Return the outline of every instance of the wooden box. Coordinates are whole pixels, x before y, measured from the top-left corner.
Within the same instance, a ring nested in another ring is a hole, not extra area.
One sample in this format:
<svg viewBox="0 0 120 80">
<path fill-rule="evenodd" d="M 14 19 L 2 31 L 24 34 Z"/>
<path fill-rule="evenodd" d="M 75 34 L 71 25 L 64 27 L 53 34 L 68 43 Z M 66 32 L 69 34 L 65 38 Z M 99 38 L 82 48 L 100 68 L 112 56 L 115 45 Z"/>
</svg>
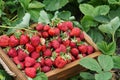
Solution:
<svg viewBox="0 0 120 80">
<path fill-rule="evenodd" d="M 46 74 L 49 80 L 66 80 L 66 79 L 75 75 L 79 73 L 81 72 L 79 71 L 83 71 L 86 69 L 79 65 L 79 63 L 80 59 L 77 60 L 72 62 L 66 65 L 64 68 L 60 69 L 55 69 L 48 72 Z M 13 62 L 7 55 L 8 54 L 4 53 L 4 52 L 0 47 L 0 57 L 4 62 L 10 70 L 11 71 L 15 74 L 14 78 L 16 79 L 14 80 L 27 80 L 27 79 L 24 73 L 19 70 Z M 100 55 L 101 54 L 96 46 L 96 45 L 88 35 L 84 32 L 85 40 L 88 44 L 92 45 L 95 49 L 95 51 L 93 54 L 86 56 L 89 57 L 94 58 Z"/>
</svg>

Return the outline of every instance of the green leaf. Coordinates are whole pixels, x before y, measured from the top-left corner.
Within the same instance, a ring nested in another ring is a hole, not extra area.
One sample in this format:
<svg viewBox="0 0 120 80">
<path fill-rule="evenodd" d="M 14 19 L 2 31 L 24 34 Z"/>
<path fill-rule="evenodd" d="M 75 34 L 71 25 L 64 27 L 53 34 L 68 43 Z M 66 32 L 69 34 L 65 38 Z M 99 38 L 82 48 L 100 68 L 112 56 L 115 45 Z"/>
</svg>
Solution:
<svg viewBox="0 0 120 80">
<path fill-rule="evenodd" d="M 120 56 L 112 56 L 114 64 L 114 68 L 116 68 L 120 69 Z"/>
<path fill-rule="evenodd" d="M 33 22 L 38 22 L 39 16 L 40 18 L 39 12 L 40 14 L 40 9 L 29 9 L 28 12 L 29 12 L 31 16 L 31 20 L 35 21 Z"/>
<path fill-rule="evenodd" d="M 80 72 L 80 75 L 83 79 L 88 80 L 94 80 L 95 79 L 93 74 L 92 74 L 88 72 Z"/>
<path fill-rule="evenodd" d="M 109 0 L 107 1 L 111 4 L 116 4 L 120 5 L 120 0 Z"/>
<path fill-rule="evenodd" d="M 120 19 L 120 7 L 116 8 L 118 9 L 110 10 L 110 11 L 108 15 L 110 19 L 112 19 L 116 17 L 117 15 Z"/>
<path fill-rule="evenodd" d="M 102 69 L 95 59 L 94 59 L 87 57 L 86 58 L 82 58 L 80 61 L 80 65 L 81 65 L 86 68 L 92 70 L 92 71 L 101 72 Z"/>
<path fill-rule="evenodd" d="M 25 28 L 29 26 L 30 16 L 30 14 L 28 13 L 26 13 L 25 16 L 24 16 L 22 21 L 13 28 L 8 30 L 8 31 L 5 33 L 9 35 L 10 34 L 14 33 L 15 31 L 16 30 L 21 28 Z"/>
<path fill-rule="evenodd" d="M 105 33 L 112 34 L 112 35 L 116 33 L 114 32 L 119 28 L 120 24 L 120 22 L 119 17 L 115 17 L 115 18 L 111 20 L 108 24 L 103 24 L 98 27 L 100 31 L 101 31 Z"/>
<path fill-rule="evenodd" d="M 50 11 L 54 11 L 59 9 L 66 5 L 69 1 L 67 0 L 44 0 L 43 2 L 45 5 L 45 9 Z M 54 5 L 54 6 L 53 7 L 53 5 Z"/>
<path fill-rule="evenodd" d="M 46 73 L 40 72 L 36 74 L 38 75 L 32 80 L 48 80 L 47 76 L 44 74 Z"/>
<path fill-rule="evenodd" d="M 23 8 L 28 9 L 28 6 L 31 0 L 19 0 L 21 5 L 22 5 Z"/>
<path fill-rule="evenodd" d="M 95 80 L 110 80 L 112 77 L 112 73 L 108 72 L 101 72 L 103 73 L 95 74 Z"/>
<path fill-rule="evenodd" d="M 97 43 L 98 50 L 99 49 L 103 54 L 108 55 L 113 55 L 115 53 L 116 47 L 116 43 L 114 42 L 112 42 L 108 44 L 105 42 L 104 41 Z"/>
<path fill-rule="evenodd" d="M 111 20 L 106 16 L 100 15 L 99 16 L 95 16 L 94 19 L 96 21 L 102 23 L 107 23 Z"/>
<path fill-rule="evenodd" d="M 89 30 L 88 33 L 91 38 L 92 38 L 95 43 L 103 41 L 104 37 L 103 36 L 98 29 L 94 28 L 96 29 L 93 28 Z"/>
<path fill-rule="evenodd" d="M 39 14 L 40 16 L 38 20 L 38 22 L 48 24 L 50 23 L 49 17 L 47 13 L 43 10 L 39 12 L 41 13 Z"/>
<path fill-rule="evenodd" d="M 81 21 L 82 26 L 84 31 L 88 32 L 90 28 L 91 27 L 95 27 L 99 24 L 95 21 L 94 20 L 91 16 L 84 16 Z"/>
<path fill-rule="evenodd" d="M 93 16 L 93 14 L 91 14 L 94 10 L 95 9 L 92 5 L 88 4 L 80 4 L 79 7 L 80 10 L 84 15 Z"/>
<path fill-rule="evenodd" d="M 94 10 L 93 15 L 96 16 L 100 15 L 104 15 L 108 14 L 108 13 L 110 9 L 108 5 L 100 5 L 102 6 L 97 6 Z"/>
<path fill-rule="evenodd" d="M 71 16 L 71 12 L 69 11 L 63 11 L 58 13 L 58 17 L 64 20 L 69 20 L 70 16 Z"/>
<path fill-rule="evenodd" d="M 44 6 L 44 4 L 40 2 L 36 1 L 32 1 L 29 5 L 28 8 L 43 8 Z"/>
<path fill-rule="evenodd" d="M 0 70 L 0 80 L 12 80 L 14 79 L 8 74 L 7 74 L 5 70 Z M 1 79 L 1 78 L 2 78 L 3 79 Z"/>
<path fill-rule="evenodd" d="M 98 57 L 98 61 L 104 71 L 110 71 L 113 67 L 114 66 L 113 61 L 111 56 L 107 55 L 101 55 Z"/>
</svg>

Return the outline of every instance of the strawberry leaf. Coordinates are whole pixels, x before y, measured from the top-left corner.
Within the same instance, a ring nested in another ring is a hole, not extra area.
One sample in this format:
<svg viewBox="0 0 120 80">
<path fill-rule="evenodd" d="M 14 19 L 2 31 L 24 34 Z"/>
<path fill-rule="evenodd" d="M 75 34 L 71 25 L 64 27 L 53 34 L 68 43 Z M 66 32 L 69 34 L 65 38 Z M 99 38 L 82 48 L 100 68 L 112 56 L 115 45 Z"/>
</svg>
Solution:
<svg viewBox="0 0 120 80">
<path fill-rule="evenodd" d="M 88 80 L 94 80 L 94 75 L 88 72 L 80 72 L 80 75 L 83 79 Z"/>
<path fill-rule="evenodd" d="M 112 56 L 114 64 L 114 68 L 116 68 L 120 69 L 120 56 Z"/>
<path fill-rule="evenodd" d="M 44 74 L 46 73 L 40 72 L 36 74 L 38 75 L 32 80 L 48 80 L 47 76 Z"/>
<path fill-rule="evenodd" d="M 102 71 L 102 68 L 101 67 L 96 60 L 92 58 L 86 57 L 87 58 L 82 58 L 80 61 L 80 65 L 81 65 L 86 68 L 91 70 L 94 71 L 98 72 L 98 73 Z"/>
<path fill-rule="evenodd" d="M 110 72 L 102 72 L 98 74 L 95 74 L 95 80 L 110 80 L 112 77 L 112 73 Z"/>
<path fill-rule="evenodd" d="M 36 1 L 32 1 L 29 5 L 28 8 L 43 8 L 44 6 L 45 5 L 40 2 Z"/>
<path fill-rule="evenodd" d="M 101 66 L 102 67 L 104 71 L 110 71 L 113 67 L 113 61 L 111 56 L 105 55 L 101 55 L 98 57 L 98 61 Z"/>
<path fill-rule="evenodd" d="M 66 5 L 69 1 L 67 0 L 44 0 L 43 2 L 45 5 L 45 9 L 50 11 L 54 11 L 59 9 Z M 54 5 L 54 6 L 53 7 L 53 5 Z"/>
</svg>

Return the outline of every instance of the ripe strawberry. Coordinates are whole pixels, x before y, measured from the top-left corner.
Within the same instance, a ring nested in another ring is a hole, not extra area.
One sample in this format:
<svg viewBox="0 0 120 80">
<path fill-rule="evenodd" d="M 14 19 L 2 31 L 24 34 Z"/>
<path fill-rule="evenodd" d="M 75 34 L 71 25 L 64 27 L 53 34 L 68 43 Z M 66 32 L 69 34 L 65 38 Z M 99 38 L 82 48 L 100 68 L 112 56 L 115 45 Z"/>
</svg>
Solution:
<svg viewBox="0 0 120 80">
<path fill-rule="evenodd" d="M 15 64 L 19 64 L 20 62 L 17 56 L 13 58 L 13 60 Z"/>
<path fill-rule="evenodd" d="M 48 32 L 42 32 L 42 36 L 45 38 L 49 37 L 49 36 Z"/>
<path fill-rule="evenodd" d="M 88 56 L 86 54 L 82 54 L 83 57 Z"/>
<path fill-rule="evenodd" d="M 46 51 L 47 47 L 46 49 L 46 45 L 42 45 L 42 50 L 43 52 Z"/>
<path fill-rule="evenodd" d="M 76 43 L 71 41 L 70 43 L 70 47 L 73 48 L 77 47 L 76 46 Z"/>
<path fill-rule="evenodd" d="M 92 46 L 87 46 L 87 53 L 89 54 L 93 53 L 94 49 Z"/>
<path fill-rule="evenodd" d="M 43 29 L 44 25 L 41 23 L 40 23 L 36 26 L 36 30 L 39 31 Z"/>
<path fill-rule="evenodd" d="M 45 58 L 45 65 L 51 67 L 53 63 L 51 59 L 47 58 L 46 60 Z"/>
<path fill-rule="evenodd" d="M 32 66 L 37 70 L 41 68 L 40 62 L 39 64 L 38 62 L 34 64 L 36 65 Z"/>
<path fill-rule="evenodd" d="M 57 68 L 63 68 L 67 63 L 64 59 L 59 56 L 55 59 L 54 63 Z"/>
<path fill-rule="evenodd" d="M 25 60 L 25 66 L 28 67 L 32 66 L 36 63 L 35 59 L 30 57 L 26 57 Z"/>
<path fill-rule="evenodd" d="M 73 23 L 70 21 L 66 21 L 65 23 L 67 27 L 71 30 L 73 29 Z"/>
<path fill-rule="evenodd" d="M 80 51 L 76 48 L 72 48 L 71 50 L 71 54 L 76 57 L 78 56 L 79 52 Z"/>
<path fill-rule="evenodd" d="M 47 66 L 43 66 L 41 70 L 41 71 L 46 73 L 47 72 L 51 70 L 51 67 Z"/>
<path fill-rule="evenodd" d="M 40 53 L 39 53 L 35 51 L 31 53 L 31 57 L 35 59 L 38 59 L 40 57 Z"/>
<path fill-rule="evenodd" d="M 80 38 L 82 40 L 86 39 L 84 37 L 84 33 L 82 32 L 81 31 Z"/>
<path fill-rule="evenodd" d="M 36 69 L 32 67 L 30 68 L 25 68 L 25 73 L 28 77 L 33 78 L 37 77 L 36 76 Z"/>
<path fill-rule="evenodd" d="M 55 29 L 54 28 L 50 28 L 48 31 L 48 32 L 50 36 L 54 36 L 55 34 Z"/>
<path fill-rule="evenodd" d="M 17 55 L 17 52 L 15 48 L 11 48 L 8 52 L 8 55 L 13 58 L 14 57 L 18 56 Z"/>
<path fill-rule="evenodd" d="M 26 46 L 26 50 L 30 53 L 34 51 L 34 48 L 31 44 L 27 43 Z"/>
<path fill-rule="evenodd" d="M 38 53 L 42 50 L 42 46 L 40 45 L 39 44 L 36 48 L 36 52 L 38 52 Z"/>
<path fill-rule="evenodd" d="M 81 53 L 84 54 L 87 52 L 87 46 L 85 45 L 80 45 L 78 48 Z"/>
<path fill-rule="evenodd" d="M 43 58 L 41 58 L 40 63 L 41 67 L 45 66 L 45 59 Z"/>
<path fill-rule="evenodd" d="M 22 36 L 21 34 L 20 40 L 20 44 L 23 45 L 27 44 L 29 40 L 29 37 L 28 36 L 23 34 Z"/>
<path fill-rule="evenodd" d="M 60 23 L 56 26 L 62 31 L 67 31 L 68 29 L 68 27 L 67 27 L 65 22 L 61 23 Z"/>
<path fill-rule="evenodd" d="M 45 25 L 43 29 L 44 31 L 48 31 L 50 28 L 50 26 L 49 25 Z"/>
<path fill-rule="evenodd" d="M 67 40 L 63 41 L 63 43 L 66 47 L 70 45 L 70 40 Z"/>
<path fill-rule="evenodd" d="M 75 57 L 71 55 L 72 60 L 70 61 L 75 61 Z"/>
<path fill-rule="evenodd" d="M 59 48 L 62 50 L 60 51 L 66 53 L 66 48 L 62 43 Z"/>
<path fill-rule="evenodd" d="M 0 45 L 1 47 L 5 47 L 8 46 L 9 42 L 9 37 L 7 35 L 3 35 L 1 36 L 0 37 Z"/>
<path fill-rule="evenodd" d="M 59 28 L 54 28 L 55 32 L 55 35 L 60 35 L 60 31 Z"/>
<path fill-rule="evenodd" d="M 55 49 L 59 48 L 60 44 L 58 41 L 59 40 L 53 40 L 51 43 L 53 48 Z"/>
<path fill-rule="evenodd" d="M 19 40 L 13 35 L 11 36 L 10 37 L 9 42 L 9 46 L 12 47 L 14 47 L 18 45 L 19 44 Z"/>
<path fill-rule="evenodd" d="M 46 49 L 43 54 L 43 56 L 44 56 L 48 57 L 52 55 L 52 51 L 50 49 Z"/>
<path fill-rule="evenodd" d="M 22 61 L 28 56 L 27 53 L 26 53 L 21 49 L 19 49 L 18 52 L 18 57 L 19 61 Z"/>
<path fill-rule="evenodd" d="M 24 62 L 21 62 L 17 64 L 17 68 L 21 69 L 22 71 L 25 67 Z"/>
<path fill-rule="evenodd" d="M 70 36 L 71 35 L 72 36 L 76 36 L 76 37 L 80 36 L 81 30 L 79 28 L 75 27 L 71 30 Z"/>
<path fill-rule="evenodd" d="M 32 45 L 35 47 L 37 47 L 40 43 L 40 37 L 38 36 L 33 36 L 30 40 Z"/>
</svg>

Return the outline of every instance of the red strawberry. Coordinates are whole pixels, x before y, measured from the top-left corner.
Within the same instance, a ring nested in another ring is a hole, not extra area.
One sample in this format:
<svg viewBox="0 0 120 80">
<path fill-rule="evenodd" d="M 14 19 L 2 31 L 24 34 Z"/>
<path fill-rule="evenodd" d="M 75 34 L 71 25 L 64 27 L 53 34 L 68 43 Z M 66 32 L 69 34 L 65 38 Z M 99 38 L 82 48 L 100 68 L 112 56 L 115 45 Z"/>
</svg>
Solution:
<svg viewBox="0 0 120 80">
<path fill-rule="evenodd" d="M 72 48 L 76 47 L 76 43 L 74 42 L 70 42 L 70 47 Z"/>
<path fill-rule="evenodd" d="M 22 61 L 28 56 L 27 53 L 26 53 L 21 49 L 19 49 L 18 52 L 18 57 L 19 61 Z"/>
<path fill-rule="evenodd" d="M 14 57 L 18 56 L 17 55 L 17 52 L 15 48 L 11 48 L 8 52 L 8 55 L 13 58 Z"/>
<path fill-rule="evenodd" d="M 42 46 L 40 45 L 39 44 L 36 48 L 36 52 L 38 52 L 38 53 L 42 50 Z"/>
<path fill-rule="evenodd" d="M 42 45 L 42 49 L 43 53 L 47 48 L 46 47 L 46 45 Z"/>
<path fill-rule="evenodd" d="M 45 59 L 43 58 L 41 58 L 40 63 L 41 66 L 43 67 L 45 64 Z"/>
<path fill-rule="evenodd" d="M 59 68 L 63 68 L 67 63 L 64 59 L 59 56 L 55 59 L 54 63 L 55 65 L 55 66 Z"/>
<path fill-rule="evenodd" d="M 92 46 L 87 46 L 87 53 L 89 54 L 93 53 L 94 49 Z"/>
<path fill-rule="evenodd" d="M 54 36 L 55 34 L 55 29 L 54 28 L 50 28 L 48 31 L 48 32 L 50 36 Z"/>
<path fill-rule="evenodd" d="M 33 66 L 35 63 L 36 62 L 34 58 L 28 57 L 26 57 L 25 60 L 25 66 L 28 67 Z"/>
<path fill-rule="evenodd" d="M 34 48 L 31 44 L 27 43 L 26 46 L 26 50 L 30 53 L 34 51 Z"/>
<path fill-rule="evenodd" d="M 79 52 L 80 51 L 76 48 L 72 48 L 71 50 L 71 54 L 76 57 L 78 56 Z"/>
<path fill-rule="evenodd" d="M 59 35 L 60 33 L 60 32 L 59 28 L 54 28 L 55 32 L 55 35 Z"/>
<path fill-rule="evenodd" d="M 14 47 L 18 45 L 19 44 L 19 40 L 13 35 L 11 36 L 10 37 L 9 42 L 9 46 L 12 47 Z"/>
<path fill-rule="evenodd" d="M 58 41 L 59 40 L 53 40 L 52 43 L 51 43 L 53 48 L 55 49 L 59 48 L 60 44 Z"/>
<path fill-rule="evenodd" d="M 71 30 L 70 36 L 71 35 L 72 36 L 76 36 L 76 37 L 80 36 L 81 30 L 79 28 L 75 27 Z"/>
<path fill-rule="evenodd" d="M 62 31 L 67 31 L 68 29 L 68 27 L 67 27 L 65 22 L 61 23 L 60 23 L 56 26 Z"/>
<path fill-rule="evenodd" d="M 17 67 L 20 69 L 24 69 L 25 67 L 24 62 L 21 62 L 17 64 Z"/>
<path fill-rule="evenodd" d="M 84 33 L 82 32 L 81 31 L 80 38 L 82 40 L 86 39 L 84 37 Z"/>
<path fill-rule="evenodd" d="M 36 26 L 36 30 L 39 31 L 43 29 L 44 25 L 41 23 L 40 23 Z"/>
<path fill-rule="evenodd" d="M 62 50 L 60 51 L 66 53 L 66 48 L 62 43 L 59 48 Z"/>
<path fill-rule="evenodd" d="M 83 57 L 88 56 L 86 54 L 82 54 Z"/>
<path fill-rule="evenodd" d="M 71 55 L 72 61 L 75 61 L 75 57 Z"/>
<path fill-rule="evenodd" d="M 49 36 L 48 32 L 43 32 L 42 35 L 44 38 L 50 37 Z"/>
<path fill-rule="evenodd" d="M 44 56 L 48 57 L 52 55 L 52 51 L 50 49 L 46 49 L 43 54 L 43 56 Z"/>
<path fill-rule="evenodd" d="M 36 76 L 36 69 L 31 67 L 32 68 L 25 68 L 25 73 L 27 76 L 31 78 L 35 78 Z"/>
<path fill-rule="evenodd" d="M 0 45 L 1 47 L 5 47 L 8 46 L 9 42 L 9 37 L 7 35 L 3 35 L 1 36 L 0 37 Z"/>
<path fill-rule="evenodd" d="M 20 40 L 20 44 L 23 45 L 27 44 L 29 40 L 29 37 L 28 36 L 23 34 L 22 36 L 21 34 Z"/>
<path fill-rule="evenodd" d="M 84 54 L 87 52 L 87 46 L 85 45 L 80 45 L 78 48 L 81 53 Z"/>
<path fill-rule="evenodd" d="M 45 25 L 43 29 L 44 31 L 48 31 L 50 28 L 50 26 L 49 25 Z"/>
<path fill-rule="evenodd" d="M 47 72 L 51 70 L 51 67 L 47 66 L 43 66 L 41 70 L 41 71 L 46 73 Z"/>
<path fill-rule="evenodd" d="M 63 43 L 66 47 L 70 45 L 70 40 L 67 40 L 63 41 Z"/>
<path fill-rule="evenodd" d="M 45 58 L 45 65 L 51 67 L 53 63 L 51 59 L 47 58 L 46 60 Z"/>
<path fill-rule="evenodd" d="M 71 30 L 73 29 L 73 23 L 70 21 L 66 21 L 65 23 L 67 27 Z"/>
<path fill-rule="evenodd" d="M 39 53 L 35 51 L 31 53 L 31 57 L 35 59 L 38 59 L 40 57 L 40 53 Z"/>
<path fill-rule="evenodd" d="M 20 62 L 17 56 L 13 58 L 13 60 L 15 64 L 19 64 Z"/>
<path fill-rule="evenodd" d="M 41 68 L 40 62 L 39 64 L 38 62 L 34 64 L 36 65 L 32 66 L 37 70 Z"/>
<path fill-rule="evenodd" d="M 40 37 L 38 36 L 33 36 L 30 40 L 32 45 L 35 47 L 37 47 L 40 43 Z"/>
</svg>

